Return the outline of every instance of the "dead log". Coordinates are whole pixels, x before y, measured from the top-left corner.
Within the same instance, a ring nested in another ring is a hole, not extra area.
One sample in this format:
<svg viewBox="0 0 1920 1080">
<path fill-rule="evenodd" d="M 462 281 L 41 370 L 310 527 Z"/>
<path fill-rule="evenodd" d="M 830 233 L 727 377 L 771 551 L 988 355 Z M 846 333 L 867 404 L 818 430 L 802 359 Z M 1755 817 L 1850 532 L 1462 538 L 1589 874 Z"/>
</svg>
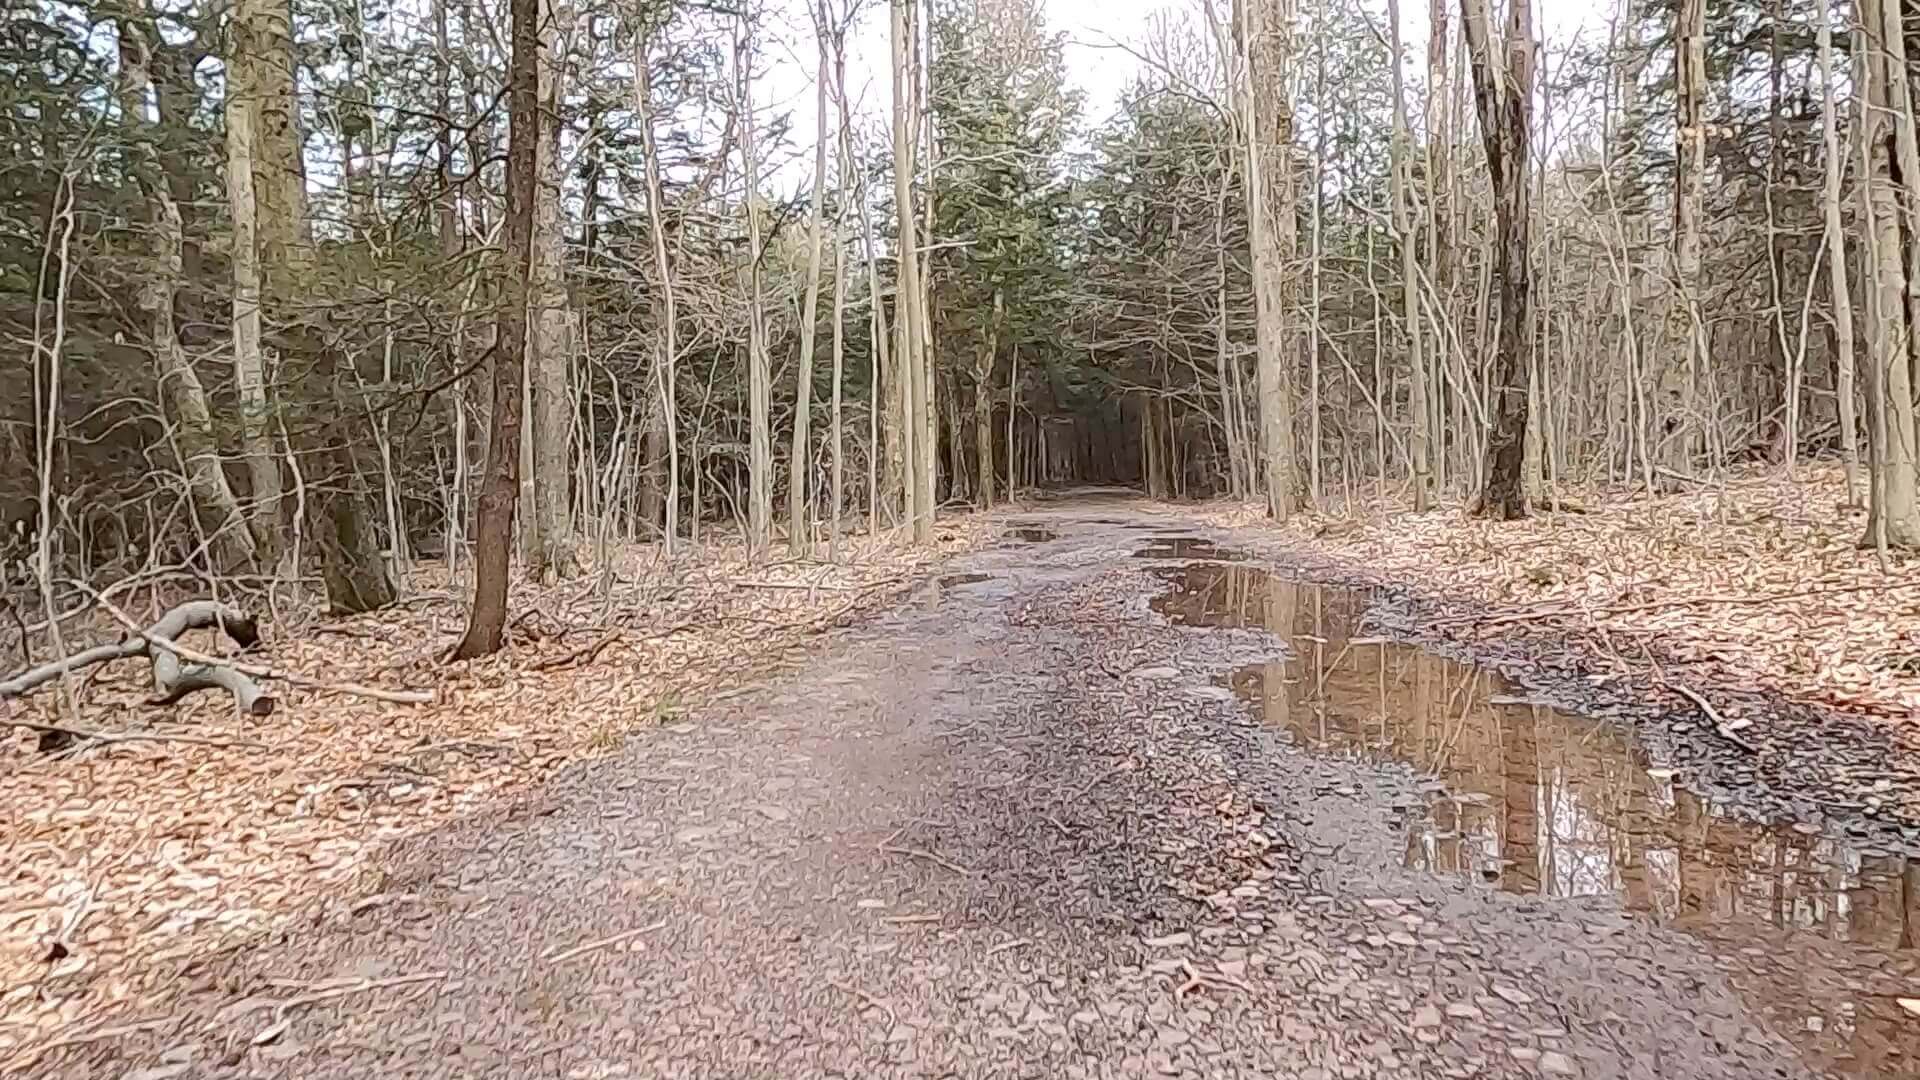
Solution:
<svg viewBox="0 0 1920 1080">
<path fill-rule="evenodd" d="M 216 627 L 242 649 L 259 643 L 258 624 L 252 617 L 218 601 L 202 600 L 184 603 L 167 612 L 147 630 L 114 643 L 98 645 L 65 658 L 30 668 L 0 683 L 0 701 L 21 697 L 67 673 L 110 661 L 147 657 L 150 663 L 155 692 L 150 704 L 172 704 L 200 690 L 223 689 L 229 692 L 241 712 L 258 718 L 271 715 L 277 701 L 243 672 L 222 663 L 185 663 L 171 646 L 178 637 L 191 630 Z"/>
</svg>

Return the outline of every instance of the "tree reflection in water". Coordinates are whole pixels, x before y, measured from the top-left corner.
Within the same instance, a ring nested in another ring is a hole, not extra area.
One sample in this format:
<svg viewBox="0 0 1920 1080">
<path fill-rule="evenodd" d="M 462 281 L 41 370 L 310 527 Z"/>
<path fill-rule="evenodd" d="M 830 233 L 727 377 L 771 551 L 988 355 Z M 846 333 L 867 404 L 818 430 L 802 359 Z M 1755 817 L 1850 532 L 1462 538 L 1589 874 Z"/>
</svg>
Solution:
<svg viewBox="0 0 1920 1080">
<path fill-rule="evenodd" d="M 1627 727 L 1520 701 L 1497 674 L 1411 647 L 1355 634 L 1370 600 L 1365 592 L 1300 583 L 1250 567 L 1201 562 L 1161 572 L 1171 586 L 1153 606 L 1177 625 L 1266 628 L 1290 642 L 1295 658 L 1242 668 L 1232 679 L 1234 689 L 1309 750 L 1401 762 L 1434 781 L 1427 806 L 1410 824 L 1404 856 L 1407 868 L 1489 881 L 1506 891 L 1555 897 L 1614 896 L 1626 909 L 1695 935 L 1728 963 L 1729 977 L 1781 1034 L 1797 1041 L 1819 1065 L 1855 1075 L 1920 1075 L 1920 1021 L 1898 1008 L 1897 996 L 1920 997 L 1920 866 L 1901 854 L 1869 850 L 1808 824 L 1747 822 L 1689 790 L 1649 756 Z"/>
</svg>

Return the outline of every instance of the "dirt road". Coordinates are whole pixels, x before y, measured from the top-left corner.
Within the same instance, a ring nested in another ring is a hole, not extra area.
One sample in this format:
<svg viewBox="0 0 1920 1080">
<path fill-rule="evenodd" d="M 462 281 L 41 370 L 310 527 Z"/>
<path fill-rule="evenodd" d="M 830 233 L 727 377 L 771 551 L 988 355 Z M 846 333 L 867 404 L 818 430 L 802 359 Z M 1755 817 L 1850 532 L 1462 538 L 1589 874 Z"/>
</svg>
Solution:
<svg viewBox="0 0 1920 1080">
<path fill-rule="evenodd" d="M 1355 706 L 1342 693 L 1405 676 L 1417 690 L 1437 674 L 1357 629 L 1362 601 L 1275 582 L 1167 519 L 1112 500 L 1019 514 L 1002 545 L 962 558 L 891 615 L 829 637 L 807 670 L 634 736 L 621 754 L 574 770 L 526 804 L 419 840 L 397 854 L 380 894 L 210 973 L 176 1021 L 45 1067 L 87 1076 L 436 1077 L 1105 1077 L 1109 1076 L 1730 1078 L 1912 1075 L 1917 1063 L 1888 1002 L 1775 1008 L 1818 983 L 1794 981 L 1773 994 L 1736 943 L 1670 927 L 1703 887 L 1662 844 L 1625 846 L 1582 833 L 1582 790 L 1545 747 L 1542 720 L 1504 741 L 1501 793 L 1470 790 L 1477 710 L 1504 717 L 1483 681 L 1421 690 L 1418 771 L 1340 743 L 1339 730 L 1395 746 L 1397 691 Z M 1296 661 L 1263 665 L 1281 650 L 1270 624 L 1292 637 Z"/>
</svg>

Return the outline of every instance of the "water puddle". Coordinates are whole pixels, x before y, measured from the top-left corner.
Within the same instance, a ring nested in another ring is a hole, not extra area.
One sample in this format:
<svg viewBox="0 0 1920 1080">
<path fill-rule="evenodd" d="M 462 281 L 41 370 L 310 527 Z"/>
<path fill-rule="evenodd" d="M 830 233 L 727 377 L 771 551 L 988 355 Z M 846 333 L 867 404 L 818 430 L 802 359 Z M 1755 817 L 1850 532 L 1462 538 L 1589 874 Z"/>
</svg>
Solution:
<svg viewBox="0 0 1920 1080">
<path fill-rule="evenodd" d="M 1220 561 L 1242 561 L 1247 558 L 1243 553 L 1218 547 L 1212 539 L 1194 536 L 1150 537 L 1147 546 L 1131 553 L 1133 558 L 1161 560 L 1174 559 L 1196 559 Z"/>
<path fill-rule="evenodd" d="M 991 580 L 991 575 L 983 573 L 957 573 L 944 576 L 939 579 L 938 584 L 943 588 L 951 588 Z"/>
<path fill-rule="evenodd" d="M 1729 980 L 1776 1031 L 1796 1042 L 1817 1067 L 1855 1076 L 1920 1075 L 1920 1020 L 1900 1007 L 1899 998 L 1920 998 L 1920 863 L 1802 822 L 1750 823 L 1685 788 L 1622 726 L 1524 702 L 1498 675 L 1405 645 L 1362 636 L 1358 627 L 1370 601 L 1364 592 L 1294 582 L 1248 567 L 1201 563 L 1160 571 L 1172 586 L 1151 604 L 1176 625 L 1267 628 L 1290 642 L 1297 658 L 1241 668 L 1230 683 L 1269 725 L 1288 730 L 1299 744 L 1314 751 L 1405 763 L 1430 781 L 1408 822 L 1403 865 L 1419 871 L 1470 878 L 1509 892 L 1557 898 L 1609 896 L 1634 913 L 1697 936 L 1720 960 Z"/>
<path fill-rule="evenodd" d="M 1010 538 L 1029 543 L 1041 543 L 1048 542 L 1058 539 L 1058 534 L 1050 530 L 1037 527 L 1021 527 L 1010 529 L 1007 534 Z"/>
</svg>

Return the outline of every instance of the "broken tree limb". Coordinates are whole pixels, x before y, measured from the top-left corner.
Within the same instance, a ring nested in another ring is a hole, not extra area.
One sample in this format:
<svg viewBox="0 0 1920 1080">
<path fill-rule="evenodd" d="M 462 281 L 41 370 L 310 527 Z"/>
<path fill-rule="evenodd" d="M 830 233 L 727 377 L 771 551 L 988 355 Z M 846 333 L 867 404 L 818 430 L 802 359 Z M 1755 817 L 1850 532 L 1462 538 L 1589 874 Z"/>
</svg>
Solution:
<svg viewBox="0 0 1920 1080">
<path fill-rule="evenodd" d="M 147 629 L 128 624 L 135 633 L 119 642 L 99 645 L 66 658 L 45 663 L 0 682 L 0 699 L 16 698 L 73 671 L 116 660 L 149 658 L 155 691 L 154 704 L 171 704 L 194 692 L 209 689 L 227 689 L 240 710 L 257 718 L 271 715 L 276 700 L 227 662 L 209 656 L 192 665 L 183 665 L 172 640 L 191 630 L 217 627 L 243 649 L 259 643 L 258 623 L 250 616 L 218 601 L 202 600 L 178 604 Z"/>
<path fill-rule="evenodd" d="M 432 691 L 395 691 L 345 682 L 319 680 L 258 665 L 221 659 L 198 651 L 149 630 L 142 629 L 127 614 L 96 591 L 81 582 L 70 582 L 91 595 L 109 614 L 147 642 L 184 660 L 217 667 L 225 667 L 243 675 L 282 682 L 303 688 L 400 704 L 430 704 L 436 699 Z"/>
</svg>

